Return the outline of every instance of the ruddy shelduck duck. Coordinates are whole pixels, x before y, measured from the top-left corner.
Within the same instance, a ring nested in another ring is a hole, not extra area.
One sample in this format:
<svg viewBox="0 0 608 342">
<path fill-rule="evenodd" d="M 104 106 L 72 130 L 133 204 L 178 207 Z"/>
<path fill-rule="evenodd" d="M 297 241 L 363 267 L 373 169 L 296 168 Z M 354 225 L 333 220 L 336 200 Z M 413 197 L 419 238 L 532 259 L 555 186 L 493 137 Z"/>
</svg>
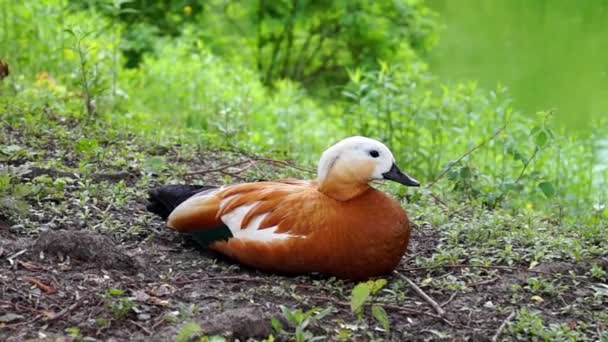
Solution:
<svg viewBox="0 0 608 342">
<path fill-rule="evenodd" d="M 397 266 L 407 248 L 410 232 L 408 217 L 398 202 L 370 185 L 370 181 L 387 179 L 409 186 L 419 186 L 419 182 L 399 169 L 390 150 L 380 142 L 366 137 L 354 136 L 338 142 L 323 153 L 319 162 L 317 179 L 311 181 L 290 179 L 229 185 L 217 188 L 204 186 L 171 185 L 151 190 L 148 209 L 167 220 L 167 226 L 180 232 L 190 234 L 194 240 L 243 264 L 267 271 L 292 274 L 316 272 L 348 279 L 359 280 L 389 273 Z"/>
</svg>

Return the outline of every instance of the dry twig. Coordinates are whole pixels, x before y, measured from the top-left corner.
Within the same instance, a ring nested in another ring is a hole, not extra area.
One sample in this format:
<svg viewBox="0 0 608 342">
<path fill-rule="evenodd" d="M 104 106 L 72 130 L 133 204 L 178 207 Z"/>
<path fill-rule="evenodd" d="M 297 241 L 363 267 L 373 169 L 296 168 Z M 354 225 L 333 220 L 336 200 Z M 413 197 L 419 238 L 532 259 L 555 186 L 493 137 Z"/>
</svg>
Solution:
<svg viewBox="0 0 608 342">
<path fill-rule="evenodd" d="M 494 336 L 492 337 L 491 341 L 494 342 L 498 341 L 499 338 L 501 334 L 506 327 L 509 322 L 515 317 L 516 313 L 514 310 L 502 323 L 499 327 Z"/>
<path fill-rule="evenodd" d="M 136 326 L 145 332 L 148 336 L 152 336 L 153 334 L 154 333 L 142 325 L 132 320 L 129 320 L 130 323 Z"/>
<path fill-rule="evenodd" d="M 210 169 L 192 171 L 184 174 L 186 176 L 205 174 L 217 172 L 225 172 L 227 169 L 249 163 L 255 167 L 257 162 L 262 162 L 276 165 L 285 167 L 289 167 L 297 170 L 309 173 L 314 173 L 314 171 L 283 161 L 267 158 L 255 157 L 257 158 L 251 158 L 233 163 Z M 246 170 L 249 167 L 246 167 L 237 172 Z"/>
<path fill-rule="evenodd" d="M 68 307 L 65 308 L 56 314 L 51 317 L 44 319 L 45 322 L 56 320 L 64 316 L 68 313 L 75 309 L 80 303 L 79 300 Z"/>
<path fill-rule="evenodd" d="M 48 295 L 50 295 L 55 293 L 58 291 L 53 286 L 45 284 L 40 280 L 33 277 L 26 277 L 23 279 L 29 282 L 30 282 L 40 289 L 43 292 Z"/>
<path fill-rule="evenodd" d="M 430 188 L 435 184 L 447 174 L 454 166 L 458 164 L 464 159 L 471 154 L 491 141 L 495 138 L 502 132 L 505 130 L 506 126 L 503 126 L 494 133 L 494 134 L 478 144 L 467 151 L 448 167 L 439 175 L 425 187 Z"/>
<path fill-rule="evenodd" d="M 552 276 L 556 274 L 554 273 L 517 267 L 503 266 L 481 265 L 456 264 L 451 265 L 436 266 L 422 267 L 417 267 L 401 269 L 401 271 L 406 272 L 425 270 L 437 269 L 446 268 L 471 268 L 492 269 L 503 270 L 524 272 L 541 274 L 550 275 Z"/>
<path fill-rule="evenodd" d="M 412 289 L 422 298 L 430 304 L 437 313 L 438 315 L 443 317 L 445 315 L 445 311 L 442 309 L 440 305 L 429 296 L 411 280 L 405 276 L 395 271 L 393 273 L 398 277 L 407 282 Z"/>
<path fill-rule="evenodd" d="M 240 281 L 263 282 L 268 282 L 268 280 L 263 278 L 255 278 L 244 276 L 219 276 L 215 277 L 207 277 L 194 279 L 190 279 L 181 281 L 175 281 L 174 284 L 178 286 L 183 285 L 200 282 L 209 281 Z"/>
</svg>

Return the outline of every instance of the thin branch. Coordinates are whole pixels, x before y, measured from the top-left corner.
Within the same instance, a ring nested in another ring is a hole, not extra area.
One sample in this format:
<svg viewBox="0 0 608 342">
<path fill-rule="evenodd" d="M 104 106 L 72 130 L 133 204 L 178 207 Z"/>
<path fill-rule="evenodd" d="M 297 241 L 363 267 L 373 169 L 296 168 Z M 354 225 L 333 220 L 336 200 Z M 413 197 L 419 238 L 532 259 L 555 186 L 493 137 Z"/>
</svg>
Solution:
<svg viewBox="0 0 608 342">
<path fill-rule="evenodd" d="M 283 64 L 283 68 L 281 72 L 281 77 L 284 78 L 288 77 L 287 72 L 289 66 L 289 62 L 291 58 L 294 36 L 294 23 L 298 7 L 298 0 L 292 0 L 292 9 L 290 17 L 287 26 L 288 33 L 287 34 L 287 45 L 284 59 Z"/>
<path fill-rule="evenodd" d="M 515 317 L 516 313 L 514 310 L 502 323 L 494 335 L 491 340 L 493 342 L 497 342 L 501 334 L 506 327 L 509 322 Z"/>
<path fill-rule="evenodd" d="M 430 196 L 436 201 L 440 204 L 444 206 L 445 208 L 449 208 L 448 204 L 445 202 L 440 198 L 438 196 L 431 192 L 429 192 Z"/>
<path fill-rule="evenodd" d="M 481 265 L 456 264 L 455 264 L 450 265 L 435 266 L 423 267 L 418 267 L 401 269 L 401 271 L 406 272 L 415 271 L 436 269 L 447 268 L 470 268 L 493 269 L 513 271 L 515 271 L 551 275 L 555 275 L 555 273 L 548 272 L 529 269 L 518 267 L 503 266 Z"/>
<path fill-rule="evenodd" d="M 455 298 L 458 293 L 459 292 L 454 292 L 447 301 L 443 302 L 441 305 L 441 307 L 445 307 L 446 306 Z"/>
<path fill-rule="evenodd" d="M 260 161 L 278 165 L 280 165 L 292 168 L 301 171 L 314 174 L 316 172 L 312 170 L 308 169 L 292 164 L 288 162 L 266 158 L 256 158 L 252 160 L 255 161 Z"/>
<path fill-rule="evenodd" d="M 187 176 L 202 174 L 212 173 L 216 172 L 220 172 L 232 167 L 241 166 L 239 165 L 245 164 L 249 162 L 248 160 L 244 160 L 246 161 L 241 161 L 221 166 L 217 168 L 207 169 L 203 170 L 199 170 L 185 173 L 184 175 Z"/>
<path fill-rule="evenodd" d="M 265 283 L 270 281 L 264 278 L 254 278 L 246 276 L 217 276 L 215 277 L 207 277 L 201 278 L 191 279 L 180 281 L 175 281 L 174 284 L 179 286 L 180 285 L 192 284 L 193 283 L 209 281 L 242 281 L 257 282 L 261 282 Z"/>
<path fill-rule="evenodd" d="M 398 277 L 407 282 L 412 289 L 422 298 L 430 304 L 438 315 L 443 317 L 444 315 L 445 317 L 445 312 L 437 302 L 435 301 L 420 288 L 411 280 L 405 276 L 395 271 L 393 273 Z"/>
<path fill-rule="evenodd" d="M 263 40 L 262 33 L 262 23 L 264 16 L 264 0 L 259 0 L 258 6 L 257 19 L 257 62 L 258 72 L 261 73 L 263 68 L 262 63 L 262 53 L 263 45 L 262 38 Z"/>
<path fill-rule="evenodd" d="M 515 183 L 518 183 L 521 179 L 530 163 L 534 160 L 540 150 L 540 149 L 537 145 L 532 155 L 525 163 L 517 179 L 516 179 Z"/>
<path fill-rule="evenodd" d="M 308 49 L 313 37 L 318 31 L 318 29 L 311 29 L 305 41 L 302 45 L 299 53 L 295 60 L 295 66 L 289 78 L 297 79 L 300 73 L 303 66 L 305 60 L 304 56 Z"/>
<path fill-rule="evenodd" d="M 136 326 L 145 332 L 148 336 L 152 336 L 153 334 L 154 333 L 142 325 L 132 320 L 129 320 L 130 323 Z"/>
<path fill-rule="evenodd" d="M 502 132 L 505 130 L 506 126 L 504 126 L 499 129 L 492 135 L 466 152 L 453 163 L 448 167 L 438 176 L 430 183 L 427 186 L 427 188 L 430 188 L 446 175 L 454 166 L 458 164 L 464 159 L 480 148 L 484 146 L 498 136 Z"/>
<path fill-rule="evenodd" d="M 249 158 L 249 159 L 225 165 L 215 168 L 202 170 L 198 170 L 185 173 L 184 175 L 188 176 L 218 172 L 223 172 L 227 169 L 249 163 L 255 165 L 256 162 L 263 162 L 281 166 L 288 167 L 305 172 L 310 173 L 315 173 L 315 172 L 284 161 L 267 158 Z M 242 170 L 247 169 L 246 167 Z"/>
<path fill-rule="evenodd" d="M 76 308 L 80 303 L 79 300 L 68 307 L 65 308 L 55 315 L 51 317 L 44 319 L 45 322 L 56 320 L 64 316 Z"/>
</svg>

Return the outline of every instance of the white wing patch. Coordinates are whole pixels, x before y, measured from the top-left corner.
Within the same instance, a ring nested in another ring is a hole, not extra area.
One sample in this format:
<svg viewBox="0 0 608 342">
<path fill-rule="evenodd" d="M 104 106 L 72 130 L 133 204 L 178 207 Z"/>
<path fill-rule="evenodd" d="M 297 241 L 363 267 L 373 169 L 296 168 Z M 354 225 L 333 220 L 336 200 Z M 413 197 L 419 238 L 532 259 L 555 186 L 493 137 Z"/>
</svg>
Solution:
<svg viewBox="0 0 608 342">
<path fill-rule="evenodd" d="M 260 224 L 268 214 L 266 213 L 255 216 L 243 230 L 242 225 L 242 220 L 252 208 L 260 202 L 257 201 L 250 204 L 244 205 L 237 207 L 228 213 L 222 216 L 221 219 L 228 227 L 235 238 L 249 239 L 259 241 L 268 241 L 285 239 L 293 236 L 286 233 L 276 233 L 277 226 L 270 227 L 259 230 Z M 223 199 L 220 204 L 220 208 L 224 207 L 228 200 L 230 200 L 233 196 Z"/>
</svg>

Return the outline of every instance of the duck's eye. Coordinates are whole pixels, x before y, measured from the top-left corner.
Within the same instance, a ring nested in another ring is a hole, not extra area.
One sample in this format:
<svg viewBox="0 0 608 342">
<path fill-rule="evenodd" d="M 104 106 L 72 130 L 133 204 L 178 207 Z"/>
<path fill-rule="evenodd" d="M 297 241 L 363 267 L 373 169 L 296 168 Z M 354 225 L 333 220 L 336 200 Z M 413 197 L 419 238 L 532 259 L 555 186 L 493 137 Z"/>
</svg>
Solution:
<svg viewBox="0 0 608 342">
<path fill-rule="evenodd" d="M 377 150 L 371 150 L 369 153 L 371 157 L 375 158 L 379 157 L 380 154 L 379 153 Z"/>
</svg>

